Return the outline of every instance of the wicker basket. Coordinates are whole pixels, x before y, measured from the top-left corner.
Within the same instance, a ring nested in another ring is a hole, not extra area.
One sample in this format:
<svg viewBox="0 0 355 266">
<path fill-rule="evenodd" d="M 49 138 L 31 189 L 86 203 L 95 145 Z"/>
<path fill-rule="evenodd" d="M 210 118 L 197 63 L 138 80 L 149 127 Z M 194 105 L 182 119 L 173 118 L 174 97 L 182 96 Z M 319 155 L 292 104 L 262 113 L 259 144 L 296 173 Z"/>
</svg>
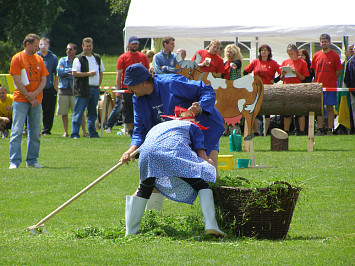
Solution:
<svg viewBox="0 0 355 266">
<path fill-rule="evenodd" d="M 232 228 L 238 237 L 242 236 L 251 237 L 271 239 L 280 239 L 285 238 L 288 232 L 294 210 L 300 190 L 298 187 L 293 188 L 288 182 L 279 181 L 273 183 L 266 188 L 258 188 L 254 189 L 248 188 L 241 188 L 217 186 L 212 187 L 215 203 L 221 212 L 222 226 Z M 286 185 L 288 187 L 282 187 Z"/>
</svg>

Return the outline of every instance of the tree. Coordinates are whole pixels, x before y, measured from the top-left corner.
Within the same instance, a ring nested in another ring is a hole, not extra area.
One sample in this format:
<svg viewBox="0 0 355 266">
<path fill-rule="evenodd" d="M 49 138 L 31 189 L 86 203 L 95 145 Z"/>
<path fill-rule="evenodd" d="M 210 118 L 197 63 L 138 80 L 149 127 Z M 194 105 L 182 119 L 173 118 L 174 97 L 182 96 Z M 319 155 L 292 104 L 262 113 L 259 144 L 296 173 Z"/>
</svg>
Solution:
<svg viewBox="0 0 355 266">
<path fill-rule="evenodd" d="M 112 14 L 127 14 L 129 6 L 131 1 L 129 0 L 105 0 L 110 3 L 110 7 Z"/>
<path fill-rule="evenodd" d="M 78 53 L 81 52 L 81 43 L 83 38 L 88 37 L 92 37 L 94 41 L 94 51 L 101 54 L 119 54 L 123 52 L 123 31 L 126 15 L 124 14 L 115 14 L 111 13 L 110 4 L 105 0 L 77 0 L 75 1 L 65 1 L 62 5 L 62 11 L 56 20 L 47 36 L 51 41 L 51 50 L 58 56 L 64 56 L 67 43 L 72 42 L 78 45 Z"/>
<path fill-rule="evenodd" d="M 35 33 L 39 35 L 42 35 L 51 28 L 53 22 L 54 22 L 60 11 L 60 3 L 65 0 L 39 0 L 35 1 L 25 0 L 1 0 L 0 17 L 0 55 L 1 61 L 0 68 L 0 72 L 8 73 L 9 69 L 10 60 L 14 53 L 21 50 L 23 47 L 23 40 L 28 33 Z"/>
</svg>

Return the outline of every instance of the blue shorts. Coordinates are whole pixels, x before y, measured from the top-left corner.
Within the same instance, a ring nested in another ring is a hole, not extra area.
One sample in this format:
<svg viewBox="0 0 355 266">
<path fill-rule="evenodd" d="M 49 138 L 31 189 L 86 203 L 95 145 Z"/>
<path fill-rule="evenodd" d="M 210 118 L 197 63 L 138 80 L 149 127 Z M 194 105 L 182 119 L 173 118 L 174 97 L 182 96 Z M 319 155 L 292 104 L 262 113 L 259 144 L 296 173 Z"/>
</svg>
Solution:
<svg viewBox="0 0 355 266">
<path fill-rule="evenodd" d="M 323 104 L 326 105 L 336 105 L 337 103 L 337 92 L 324 91 L 323 94 Z"/>
</svg>

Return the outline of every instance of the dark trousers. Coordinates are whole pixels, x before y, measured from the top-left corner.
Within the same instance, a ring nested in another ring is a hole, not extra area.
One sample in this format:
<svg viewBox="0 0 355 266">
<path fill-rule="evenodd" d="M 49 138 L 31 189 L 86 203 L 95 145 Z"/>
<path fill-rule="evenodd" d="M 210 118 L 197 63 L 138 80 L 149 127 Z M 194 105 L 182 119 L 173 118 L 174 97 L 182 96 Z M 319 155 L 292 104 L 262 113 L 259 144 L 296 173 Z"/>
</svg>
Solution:
<svg viewBox="0 0 355 266">
<path fill-rule="evenodd" d="M 141 182 L 137 192 L 137 196 L 143 198 L 149 199 L 152 193 L 156 179 L 155 177 L 151 177 L 149 178 L 148 178 L 142 182 Z M 202 189 L 208 189 L 209 187 L 208 183 L 204 180 L 200 178 L 180 178 L 186 182 L 197 192 Z"/>
<path fill-rule="evenodd" d="M 42 109 L 43 113 L 42 117 L 43 121 L 43 127 L 42 134 L 46 134 L 44 133 L 50 134 L 52 129 L 56 103 L 57 95 L 57 91 L 52 87 L 53 88 L 45 89 L 43 91 Z"/>
</svg>

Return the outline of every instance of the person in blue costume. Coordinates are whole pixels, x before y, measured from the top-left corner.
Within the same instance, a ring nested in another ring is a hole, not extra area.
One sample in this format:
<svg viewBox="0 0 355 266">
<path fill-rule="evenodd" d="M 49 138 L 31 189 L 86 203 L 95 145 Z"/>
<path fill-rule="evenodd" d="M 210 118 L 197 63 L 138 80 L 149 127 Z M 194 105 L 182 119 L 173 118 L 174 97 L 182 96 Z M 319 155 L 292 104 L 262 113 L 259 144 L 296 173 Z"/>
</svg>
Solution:
<svg viewBox="0 0 355 266">
<path fill-rule="evenodd" d="M 196 200 L 197 195 L 199 195 L 201 208 L 203 214 L 205 225 L 205 234 L 209 234 L 223 237 L 226 236 L 219 228 L 215 218 L 215 211 L 212 192 L 209 188 L 208 182 L 216 182 L 216 170 L 213 165 L 213 161 L 207 157 L 205 150 L 203 134 L 198 125 L 186 120 L 174 120 L 158 124 L 149 131 L 140 149 L 139 169 L 140 173 L 140 185 L 134 196 L 126 196 L 126 236 L 132 234 L 137 234 L 146 205 L 154 187 L 164 196 L 174 201 L 191 204 Z"/>
<path fill-rule="evenodd" d="M 220 114 L 214 106 L 216 99 L 216 93 L 210 85 L 206 85 L 201 81 L 192 81 L 181 75 L 173 74 L 157 75 L 153 77 L 142 64 L 138 63 L 130 66 L 126 69 L 124 83 L 135 95 L 133 96 L 134 114 L 134 129 L 130 147 L 122 156 L 120 161 L 126 163 L 130 160 L 130 154 L 142 145 L 149 130 L 154 126 L 164 121 L 161 115 L 173 115 L 175 106 L 180 106 L 188 109 L 189 113 L 196 115 L 196 119 L 202 125 L 210 129 L 203 131 L 207 157 L 213 161 L 216 168 L 218 164 L 218 160 L 219 140 L 224 131 L 222 116 Z M 152 205 L 158 206 L 149 209 L 162 209 L 163 197 L 159 197 Z M 158 193 L 153 193 L 154 196 L 158 197 Z"/>
<path fill-rule="evenodd" d="M 201 81 L 190 80 L 181 75 L 175 74 L 167 74 L 157 75 L 153 77 L 145 67 L 141 63 L 137 63 L 130 66 L 126 69 L 124 83 L 135 95 L 133 96 L 134 114 L 134 129 L 130 147 L 122 156 L 120 161 L 127 163 L 130 159 L 130 154 L 138 148 L 143 142 L 148 132 L 153 126 L 165 121 L 160 115 L 174 115 L 175 106 L 186 107 L 191 114 L 196 115 L 195 119 L 203 126 L 210 128 L 204 131 L 204 137 L 207 156 L 217 165 L 219 147 L 219 140 L 224 131 L 223 118 L 215 107 L 216 95 L 214 90 L 210 85 L 206 85 Z"/>
</svg>

